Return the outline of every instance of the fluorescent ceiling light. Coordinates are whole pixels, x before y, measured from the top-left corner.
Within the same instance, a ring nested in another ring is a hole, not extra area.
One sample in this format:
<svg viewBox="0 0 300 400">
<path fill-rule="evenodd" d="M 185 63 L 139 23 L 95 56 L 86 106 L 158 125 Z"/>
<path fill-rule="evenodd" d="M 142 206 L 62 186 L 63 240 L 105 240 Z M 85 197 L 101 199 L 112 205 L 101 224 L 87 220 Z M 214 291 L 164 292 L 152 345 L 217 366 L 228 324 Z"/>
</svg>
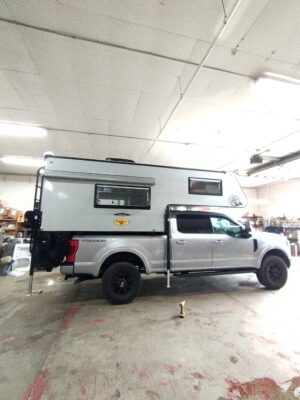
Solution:
<svg viewBox="0 0 300 400">
<path fill-rule="evenodd" d="M 265 91 L 272 91 L 278 95 L 283 94 L 280 92 L 294 91 L 299 93 L 300 89 L 300 80 L 295 79 L 287 77 L 282 75 L 270 73 L 266 73 L 255 81 L 255 89 L 260 91 L 264 90 Z"/>
<path fill-rule="evenodd" d="M 258 78 L 253 86 L 255 91 L 257 107 L 263 111 L 279 115 L 285 115 L 294 119 L 298 119 L 300 115 L 299 109 L 300 97 L 300 80 L 277 74 L 269 73 Z"/>
<path fill-rule="evenodd" d="M 298 79 L 283 75 L 269 72 L 267 72 L 261 77 L 257 80 L 262 79 L 270 79 L 279 81 L 292 84 L 296 84 L 300 85 L 300 80 Z"/>
<path fill-rule="evenodd" d="M 43 128 L 38 126 L 33 126 L 24 124 L 20 124 L 4 122 L 0 122 L 0 135 L 10 136 L 17 137 L 31 137 L 35 138 L 44 137 L 47 135 L 47 131 Z"/>
<path fill-rule="evenodd" d="M 45 160 L 41 158 L 22 157 L 20 156 L 3 156 L 2 158 L 1 156 L 1 161 L 6 164 L 21 166 L 28 167 L 41 167 L 45 165 Z"/>
</svg>

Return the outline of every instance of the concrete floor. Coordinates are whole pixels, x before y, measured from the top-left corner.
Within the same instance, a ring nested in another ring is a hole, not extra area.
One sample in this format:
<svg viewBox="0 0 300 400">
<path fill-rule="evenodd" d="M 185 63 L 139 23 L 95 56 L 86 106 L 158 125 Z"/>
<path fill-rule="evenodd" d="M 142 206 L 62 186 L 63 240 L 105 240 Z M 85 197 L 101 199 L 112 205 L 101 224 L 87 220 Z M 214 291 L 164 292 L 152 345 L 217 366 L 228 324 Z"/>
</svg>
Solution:
<svg viewBox="0 0 300 400">
<path fill-rule="evenodd" d="M 270 400 L 300 399 L 300 263 L 298 258 L 290 271 L 288 284 L 281 291 L 267 291 L 260 286 L 254 275 L 183 278 L 177 277 L 172 279 L 172 289 L 165 289 L 166 279 L 162 276 L 147 277 L 144 281 L 141 294 L 133 303 L 123 306 L 111 306 L 102 297 L 101 282 L 88 280 L 77 285 L 74 278 L 65 282 L 58 272 L 35 274 L 34 287 L 43 289 L 44 293 L 39 296 L 26 297 L 27 278 L 0 277 L 0 400 L 69 400 L 166 399 L 237 400 L 241 399 Z M 178 302 L 186 299 L 186 319 L 178 319 Z"/>
</svg>

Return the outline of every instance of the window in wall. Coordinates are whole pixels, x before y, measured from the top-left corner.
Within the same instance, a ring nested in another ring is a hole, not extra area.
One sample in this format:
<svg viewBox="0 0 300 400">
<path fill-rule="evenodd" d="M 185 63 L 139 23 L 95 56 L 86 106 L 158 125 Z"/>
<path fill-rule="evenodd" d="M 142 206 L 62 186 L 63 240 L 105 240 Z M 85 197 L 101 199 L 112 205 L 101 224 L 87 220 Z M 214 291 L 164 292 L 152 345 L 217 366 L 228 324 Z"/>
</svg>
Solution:
<svg viewBox="0 0 300 400">
<path fill-rule="evenodd" d="M 96 184 L 95 191 L 95 200 L 94 207 L 119 208 L 129 208 L 150 209 L 150 188 L 146 187 L 140 187 L 112 185 L 108 185 Z"/>
<path fill-rule="evenodd" d="M 209 195 L 222 196 L 222 181 L 220 180 L 211 179 L 193 178 L 189 178 L 189 192 L 190 194 L 203 195 Z"/>
<path fill-rule="evenodd" d="M 179 232 L 184 233 L 192 233 L 203 234 L 212 233 L 212 229 L 211 222 L 209 216 L 205 215 L 189 214 L 180 214 L 178 215 L 177 216 L 177 228 Z"/>
</svg>

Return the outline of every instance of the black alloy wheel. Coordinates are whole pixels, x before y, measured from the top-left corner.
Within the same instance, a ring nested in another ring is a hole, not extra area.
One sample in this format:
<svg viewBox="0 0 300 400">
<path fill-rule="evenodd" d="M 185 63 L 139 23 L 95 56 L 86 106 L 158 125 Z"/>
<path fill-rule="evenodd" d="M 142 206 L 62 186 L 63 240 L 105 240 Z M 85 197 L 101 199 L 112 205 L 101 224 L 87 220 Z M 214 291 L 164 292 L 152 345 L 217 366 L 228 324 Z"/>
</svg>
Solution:
<svg viewBox="0 0 300 400">
<path fill-rule="evenodd" d="M 265 257 L 262 263 L 261 267 L 257 272 L 257 277 L 260 283 L 268 289 L 278 289 L 282 288 L 285 284 L 288 276 L 287 265 L 286 263 L 280 256 L 270 255 Z"/>
<path fill-rule="evenodd" d="M 131 291 L 133 286 L 134 282 L 130 274 L 128 274 L 128 272 L 125 272 L 121 271 L 113 277 L 112 282 L 112 286 L 114 293 L 121 294 L 125 294 Z"/>
<path fill-rule="evenodd" d="M 124 261 L 120 261 L 115 263 L 108 267 L 103 276 L 102 283 L 104 295 L 108 300 L 112 304 L 123 304 L 130 303 L 138 294 L 141 288 L 141 277 L 138 268 L 129 262 Z"/>
</svg>

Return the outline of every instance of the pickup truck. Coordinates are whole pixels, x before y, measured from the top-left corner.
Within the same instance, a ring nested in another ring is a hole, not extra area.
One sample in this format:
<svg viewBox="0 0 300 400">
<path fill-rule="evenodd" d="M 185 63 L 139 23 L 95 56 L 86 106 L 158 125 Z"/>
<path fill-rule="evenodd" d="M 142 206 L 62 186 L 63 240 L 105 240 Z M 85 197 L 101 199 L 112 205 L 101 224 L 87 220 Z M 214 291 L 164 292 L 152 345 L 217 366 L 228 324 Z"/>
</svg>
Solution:
<svg viewBox="0 0 300 400">
<path fill-rule="evenodd" d="M 166 223 L 168 227 L 166 234 L 151 233 L 119 234 L 74 234 L 67 243 L 67 251 L 65 259 L 61 266 L 61 273 L 67 276 L 89 276 L 95 278 L 101 277 L 104 295 L 113 304 L 123 304 L 131 302 L 138 294 L 141 288 L 141 274 L 167 274 L 169 279 L 170 274 L 203 275 L 246 273 L 251 272 L 256 274 L 259 282 L 268 289 L 279 289 L 285 285 L 288 274 L 287 270 L 291 263 L 289 241 L 280 235 L 262 232 L 251 231 L 229 217 L 221 213 L 198 211 L 174 211 L 169 214 Z"/>
</svg>

